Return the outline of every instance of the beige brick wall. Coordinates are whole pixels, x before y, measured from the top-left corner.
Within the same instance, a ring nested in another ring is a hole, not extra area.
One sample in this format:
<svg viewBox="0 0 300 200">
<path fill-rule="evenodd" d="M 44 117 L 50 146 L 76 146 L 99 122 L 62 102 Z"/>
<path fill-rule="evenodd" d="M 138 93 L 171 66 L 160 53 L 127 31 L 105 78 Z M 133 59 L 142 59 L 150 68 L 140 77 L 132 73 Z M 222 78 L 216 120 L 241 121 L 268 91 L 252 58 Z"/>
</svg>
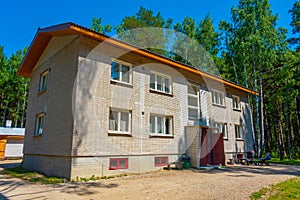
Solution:
<svg viewBox="0 0 300 200">
<path fill-rule="evenodd" d="M 77 89 L 78 120 L 75 123 L 75 127 L 78 132 L 78 140 L 74 141 L 73 150 L 73 154 L 82 156 L 87 155 L 128 155 L 133 154 L 137 155 L 144 154 L 175 154 L 182 153 L 178 147 L 179 142 L 184 143 L 184 125 L 186 124 L 187 112 L 187 108 L 184 106 L 187 102 L 186 94 L 187 90 L 187 84 L 185 77 L 172 68 L 168 66 L 155 63 L 147 63 L 150 61 L 140 58 L 131 58 L 130 63 L 134 63 L 132 70 L 132 76 L 133 84 L 129 87 L 122 84 L 111 84 L 110 80 L 111 72 L 110 65 L 112 60 L 121 54 L 127 53 L 118 49 L 108 51 L 109 57 L 102 52 L 108 48 L 97 47 L 91 54 L 87 54 L 89 48 L 94 48 L 93 43 L 86 39 L 82 43 L 81 51 L 83 56 L 79 59 L 83 70 L 85 67 L 87 71 L 78 69 L 82 74 Z M 108 136 L 109 116 L 109 107 L 120 109 L 128 109 L 132 111 L 132 135 L 129 137 L 115 136 Z M 174 130 L 174 138 L 153 138 L 149 137 L 150 123 L 150 114 L 152 113 L 173 116 Z M 173 87 L 173 96 L 169 96 L 161 94 L 149 93 L 150 71 L 154 71 L 168 75 L 172 77 Z M 127 63 L 130 58 L 130 56 L 126 59 Z M 92 75 L 88 72 L 93 71 Z"/>
<path fill-rule="evenodd" d="M 185 128 L 186 140 L 189 145 L 189 147 L 186 153 L 190 157 L 191 167 L 198 167 L 199 158 L 198 154 L 199 156 L 198 150 L 199 152 L 199 137 L 200 127 L 198 126 L 186 126 Z"/>
<path fill-rule="evenodd" d="M 70 175 L 71 169 L 71 164 L 72 158 L 70 157 L 49 156 L 44 155 L 26 155 L 25 159 L 23 161 L 22 166 L 27 169 L 40 172 L 48 176 L 54 176 L 66 178 L 70 180 L 71 180 L 71 173 Z"/>
<path fill-rule="evenodd" d="M 115 47 L 109 47 L 104 43 L 98 46 L 96 42 L 84 37 L 70 36 L 66 37 L 53 37 L 40 59 L 32 74 L 29 97 L 24 154 L 24 167 L 42 171 L 47 174 L 56 174 L 73 179 L 77 176 L 86 177 L 93 175 L 106 175 L 123 172 L 118 170 L 108 170 L 109 157 L 129 157 L 129 167 L 128 172 L 154 170 L 159 168 L 154 166 L 154 156 L 168 156 L 170 161 L 176 161 L 179 155 L 185 152 L 190 147 L 188 152 L 192 157 L 192 166 L 196 166 L 197 159 L 194 152 L 198 142 L 193 140 L 192 133 L 187 136 L 185 128 L 188 124 L 187 95 L 187 85 L 189 80 L 202 85 L 207 92 L 205 97 L 207 101 L 208 113 L 208 119 L 228 123 L 228 138 L 225 142 L 225 151 L 245 150 L 246 145 L 245 141 L 235 141 L 234 124 L 241 122 L 246 123 L 246 139 L 250 136 L 248 111 L 246 106 L 247 102 L 246 94 L 230 88 L 226 88 L 226 108 L 221 108 L 212 105 L 210 89 L 222 87 L 197 76 L 150 60 Z M 109 107 L 121 109 L 128 109 L 132 111 L 132 130 L 130 136 L 109 136 L 108 128 L 109 124 Z M 158 138 L 150 137 L 150 113 L 173 116 L 173 122 L 174 138 Z M 114 58 L 132 63 L 132 85 L 114 84 L 110 82 L 111 70 L 110 64 Z M 149 92 L 150 76 L 150 70 L 170 76 L 172 80 L 173 96 Z M 44 111 L 46 112 L 43 135 L 37 137 L 33 136 L 35 121 L 35 115 Z M 37 94 L 40 74 L 50 67 L 48 86 L 47 91 L 41 95 Z M 232 110 L 231 94 L 242 96 L 242 110 L 240 113 Z M 65 163 L 66 169 L 58 173 L 55 169 L 60 169 Z M 191 127 L 192 130 L 198 127 Z"/>
<path fill-rule="evenodd" d="M 29 100 L 27 116 L 24 146 L 24 158 L 23 165 L 27 168 L 41 171 L 49 175 L 55 175 L 67 177 L 70 169 L 70 159 L 55 157 L 50 155 L 61 156 L 67 156 L 71 154 L 72 137 L 73 129 L 72 103 L 72 93 L 74 81 L 76 74 L 76 69 L 78 65 L 78 52 L 79 40 L 72 36 L 67 37 L 54 37 L 50 42 L 32 73 L 29 92 Z M 37 114 L 45 111 L 43 130 L 43 134 L 39 136 L 34 136 L 35 119 Z M 49 68 L 48 81 L 46 92 L 42 94 L 38 94 L 40 74 Z M 65 169 L 60 172 L 56 171 L 63 168 Z"/>
</svg>

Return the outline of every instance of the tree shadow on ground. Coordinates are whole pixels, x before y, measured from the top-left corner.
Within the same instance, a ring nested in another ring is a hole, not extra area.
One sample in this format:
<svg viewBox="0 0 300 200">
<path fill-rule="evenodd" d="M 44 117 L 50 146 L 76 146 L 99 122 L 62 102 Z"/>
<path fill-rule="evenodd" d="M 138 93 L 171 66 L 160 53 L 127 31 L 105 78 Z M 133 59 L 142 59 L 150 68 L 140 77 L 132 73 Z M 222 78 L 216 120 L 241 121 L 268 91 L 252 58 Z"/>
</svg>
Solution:
<svg viewBox="0 0 300 200">
<path fill-rule="evenodd" d="M 52 184 L 53 188 L 61 190 L 59 191 L 65 193 L 69 193 L 76 194 L 82 196 L 87 195 L 91 195 L 96 193 L 96 189 L 103 188 L 109 189 L 118 187 L 118 184 L 113 183 L 105 184 L 100 181 L 97 181 L 93 182 L 77 183 L 73 183 L 57 184 L 53 185 Z"/>
<path fill-rule="evenodd" d="M 212 174 L 223 173 L 229 173 L 228 176 L 255 176 L 256 174 L 265 175 L 286 175 L 299 176 L 300 174 L 300 166 L 285 165 L 281 165 L 273 164 L 269 166 L 256 166 L 252 165 L 246 166 L 248 165 L 242 166 L 228 166 L 222 169 L 215 169 L 205 170 L 193 169 L 192 171 L 196 173 L 208 173 Z"/>
<path fill-rule="evenodd" d="M 48 185 L 48 187 L 40 192 L 34 192 L 29 190 L 26 192 L 18 193 L 16 189 L 19 187 L 30 187 L 30 184 L 34 184 L 22 179 L 15 178 L 2 172 L 3 168 L 4 169 L 12 168 L 20 166 L 20 161 L 15 161 L 17 162 L 1 163 L 0 166 L 0 199 L 7 199 L 19 197 L 24 197 L 24 198 L 28 195 L 35 195 L 34 199 L 44 199 L 47 195 L 45 194 L 49 192 L 56 191 L 62 193 L 69 193 L 76 194 L 80 196 L 96 194 L 96 189 L 100 188 L 104 188 L 108 189 L 118 187 L 118 184 L 112 183 L 107 184 L 102 182 L 103 181 L 87 182 L 63 183 Z"/>
<path fill-rule="evenodd" d="M 20 161 L 16 161 L 16 162 L 5 163 L 1 163 L 0 166 L 0 168 L 6 169 L 9 168 L 13 168 L 17 167 L 21 165 L 21 162 Z"/>
</svg>

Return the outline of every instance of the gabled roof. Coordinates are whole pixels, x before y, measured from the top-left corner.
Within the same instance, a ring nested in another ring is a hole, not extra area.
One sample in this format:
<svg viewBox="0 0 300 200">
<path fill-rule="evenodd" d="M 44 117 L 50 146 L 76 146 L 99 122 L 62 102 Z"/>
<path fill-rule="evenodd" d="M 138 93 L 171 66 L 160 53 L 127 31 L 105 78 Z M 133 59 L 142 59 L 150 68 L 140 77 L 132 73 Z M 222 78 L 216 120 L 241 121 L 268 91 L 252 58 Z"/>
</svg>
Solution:
<svg viewBox="0 0 300 200">
<path fill-rule="evenodd" d="M 81 35 L 95 40 L 100 42 L 105 40 L 106 43 L 115 46 L 119 47 L 157 61 L 171 66 L 177 68 L 181 69 L 200 75 L 203 77 L 220 82 L 226 85 L 252 94 L 258 95 L 258 92 L 252 90 L 232 82 L 199 70 L 192 67 L 184 64 L 162 56 L 158 55 L 124 42 L 111 38 L 107 36 L 78 25 L 70 22 L 61 24 L 44 28 L 39 28 L 21 64 L 17 73 L 19 76 L 28 77 L 30 78 L 32 70 L 50 41 L 53 36 Z"/>
</svg>

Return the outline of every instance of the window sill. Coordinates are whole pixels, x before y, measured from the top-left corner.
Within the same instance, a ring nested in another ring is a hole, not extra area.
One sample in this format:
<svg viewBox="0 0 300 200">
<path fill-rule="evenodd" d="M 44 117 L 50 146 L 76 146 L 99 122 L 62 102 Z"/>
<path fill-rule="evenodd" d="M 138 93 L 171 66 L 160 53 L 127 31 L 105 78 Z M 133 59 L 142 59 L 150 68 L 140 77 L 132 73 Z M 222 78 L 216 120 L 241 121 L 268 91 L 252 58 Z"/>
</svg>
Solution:
<svg viewBox="0 0 300 200">
<path fill-rule="evenodd" d="M 244 139 L 240 138 L 236 138 L 236 141 L 244 141 Z"/>
<path fill-rule="evenodd" d="M 123 167 L 125 168 L 121 167 L 123 168 L 113 167 L 109 167 L 109 170 L 121 170 L 128 169 L 128 166 L 127 168 Z"/>
<path fill-rule="evenodd" d="M 241 109 L 239 108 L 233 108 L 234 111 L 241 112 Z"/>
<path fill-rule="evenodd" d="M 223 137 L 223 141 L 224 140 L 228 141 L 228 138 L 227 137 Z"/>
<path fill-rule="evenodd" d="M 109 131 L 108 134 L 108 136 L 119 136 L 128 137 L 132 137 L 132 134 L 130 133 L 125 132 L 121 132 Z"/>
<path fill-rule="evenodd" d="M 35 134 L 34 132 L 33 137 L 37 138 L 42 136 L 44 134 L 40 133 L 42 134 Z"/>
<path fill-rule="evenodd" d="M 174 135 L 170 135 L 158 134 L 150 134 L 149 137 L 152 138 L 174 138 Z"/>
<path fill-rule="evenodd" d="M 151 93 L 165 95 L 171 97 L 173 97 L 173 94 L 171 93 L 167 93 L 160 91 L 151 89 L 149 90 L 150 92 Z"/>
<path fill-rule="evenodd" d="M 164 167 L 168 166 L 167 162 L 166 164 L 155 164 L 155 167 Z"/>
<path fill-rule="evenodd" d="M 131 83 L 123 82 L 115 80 L 112 80 L 111 78 L 110 83 L 114 85 L 119 85 L 131 88 L 133 88 L 133 85 Z"/>
<path fill-rule="evenodd" d="M 46 89 L 43 90 L 38 92 L 38 96 L 39 96 L 45 93 L 46 91 Z"/>
<path fill-rule="evenodd" d="M 226 108 L 226 106 L 224 105 L 212 103 L 212 105 L 218 107 L 222 108 Z"/>
</svg>

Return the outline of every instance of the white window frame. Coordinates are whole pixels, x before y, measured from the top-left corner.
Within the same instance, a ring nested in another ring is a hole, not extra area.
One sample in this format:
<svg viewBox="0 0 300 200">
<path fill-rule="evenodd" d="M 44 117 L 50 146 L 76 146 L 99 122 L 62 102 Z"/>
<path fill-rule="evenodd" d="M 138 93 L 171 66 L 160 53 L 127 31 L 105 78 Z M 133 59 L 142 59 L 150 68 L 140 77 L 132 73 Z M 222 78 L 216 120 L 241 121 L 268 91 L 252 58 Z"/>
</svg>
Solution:
<svg viewBox="0 0 300 200">
<path fill-rule="evenodd" d="M 132 64 L 122 61 L 115 59 L 113 59 L 111 63 L 111 75 L 110 77 L 111 81 L 118 82 L 125 84 L 132 85 Z M 129 82 L 125 81 L 123 81 L 123 77 L 122 66 L 124 65 L 129 67 L 129 72 L 128 70 L 129 76 Z M 113 79 L 112 76 L 112 69 L 113 63 L 117 63 L 119 64 L 118 73 L 118 79 Z"/>
<path fill-rule="evenodd" d="M 238 124 L 235 124 L 235 136 L 237 140 L 243 140 L 244 139 L 243 126 Z"/>
<path fill-rule="evenodd" d="M 240 97 L 235 95 L 232 95 L 233 107 L 234 110 L 241 110 Z"/>
<path fill-rule="evenodd" d="M 224 92 L 223 92 L 216 90 L 212 90 L 211 95 L 212 93 L 212 103 L 213 105 L 217 105 L 225 107 L 225 96 Z"/>
<path fill-rule="evenodd" d="M 150 71 L 150 90 L 159 92 L 168 94 L 172 94 L 172 80 L 170 76 L 160 73 L 154 71 Z M 159 90 L 158 87 L 157 80 L 158 78 L 156 77 L 160 76 L 162 79 L 162 90 Z M 154 88 L 151 88 L 151 84 L 153 84 L 151 81 L 151 76 L 154 75 L 154 84 Z M 169 93 L 167 90 L 166 92 L 166 81 L 167 79 L 169 83 L 167 87 L 169 89 Z"/>
<path fill-rule="evenodd" d="M 39 85 L 38 92 L 41 93 L 46 91 L 47 90 L 48 78 L 49 71 L 48 69 L 46 70 L 40 74 Z"/>
<path fill-rule="evenodd" d="M 200 115 L 199 102 L 199 87 L 197 85 L 193 84 L 189 84 L 188 87 L 188 90 L 189 88 L 190 87 L 195 87 L 196 89 L 196 94 L 193 94 L 189 93 L 189 90 L 188 91 L 188 119 L 191 120 L 198 120 Z M 197 106 L 191 105 L 189 105 L 189 98 L 193 98 L 197 100 Z M 195 118 L 196 117 L 191 117 L 189 111 L 190 109 L 197 110 L 197 117 Z"/>
<path fill-rule="evenodd" d="M 109 111 L 109 120 L 108 129 L 109 133 L 127 134 L 131 134 L 132 126 L 132 111 L 130 110 L 117 109 L 115 108 L 110 108 Z M 128 121 L 127 123 L 128 127 L 128 131 L 121 131 L 121 125 L 120 125 L 122 113 L 128 114 Z M 113 116 L 115 121 L 116 124 L 117 122 L 117 130 L 113 129 L 111 129 L 110 124 L 110 116 L 111 112 L 117 112 L 117 116 Z"/>
<path fill-rule="evenodd" d="M 217 122 L 215 122 L 215 127 L 218 128 L 218 132 L 221 133 L 223 133 L 223 137 L 224 139 L 228 139 L 228 128 L 227 123 Z"/>
<path fill-rule="evenodd" d="M 40 135 L 43 134 L 44 117 L 44 113 L 40 113 L 36 115 L 35 124 L 34 133 L 35 137 L 36 135 Z"/>
<path fill-rule="evenodd" d="M 168 136 L 172 136 L 174 135 L 173 126 L 174 122 L 173 121 L 173 116 L 168 116 L 156 114 L 150 114 L 150 121 L 149 119 L 150 125 L 149 129 L 150 135 L 159 135 Z M 163 129 L 161 133 L 159 133 L 158 126 L 158 118 L 161 118 L 162 126 L 163 124 L 162 129 Z M 152 126 L 151 122 L 151 118 L 154 118 L 154 131 L 151 131 L 151 126 Z M 166 120 L 170 120 L 169 121 L 168 127 L 169 133 L 166 132 Z"/>
</svg>

